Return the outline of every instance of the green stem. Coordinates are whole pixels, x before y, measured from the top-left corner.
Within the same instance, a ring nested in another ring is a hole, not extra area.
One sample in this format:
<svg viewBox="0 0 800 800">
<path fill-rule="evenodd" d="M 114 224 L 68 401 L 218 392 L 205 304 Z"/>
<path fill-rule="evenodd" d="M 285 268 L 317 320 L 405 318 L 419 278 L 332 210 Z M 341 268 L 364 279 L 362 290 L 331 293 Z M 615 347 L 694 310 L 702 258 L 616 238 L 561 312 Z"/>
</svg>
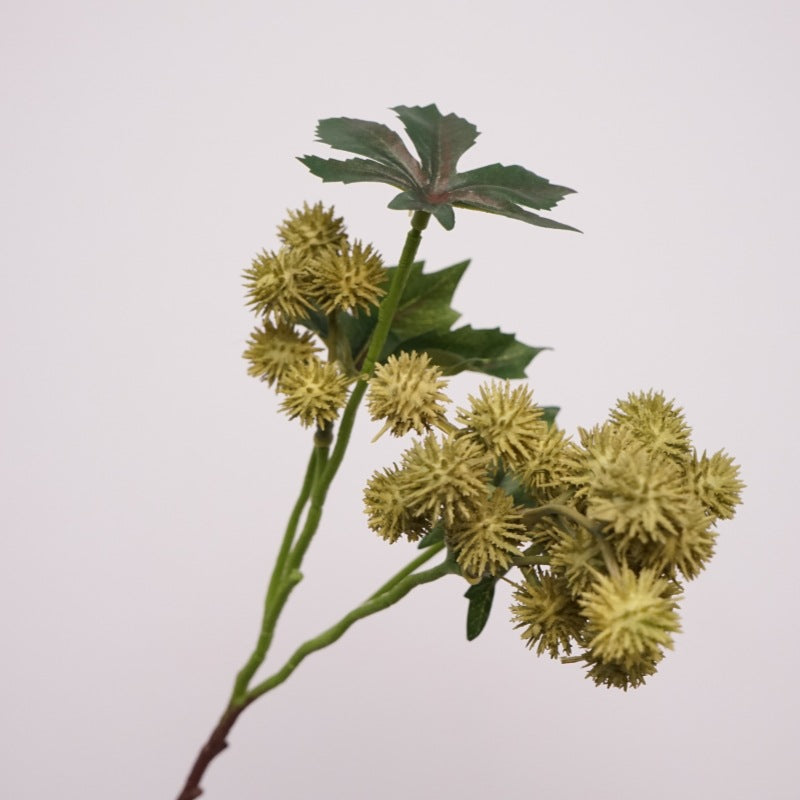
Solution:
<svg viewBox="0 0 800 800">
<path fill-rule="evenodd" d="M 339 468 L 350 439 L 357 409 L 366 390 L 368 377 L 384 347 L 412 265 L 421 240 L 421 233 L 426 227 L 430 217 L 429 213 L 416 211 L 413 216 L 401 256 L 389 290 L 379 308 L 378 321 L 373 332 L 362 372 L 362 380 L 358 381 L 351 394 L 342 416 L 335 445 L 329 459 L 328 447 L 316 442 L 315 453 L 309 466 L 301 495 L 303 502 L 299 501 L 290 520 L 291 536 L 287 529 L 276 564 L 267 593 L 261 631 L 256 647 L 247 663 L 237 676 L 231 700 L 232 705 L 241 701 L 253 676 L 264 660 L 272 640 L 277 621 L 293 589 L 301 580 L 300 566 L 312 539 L 318 528 L 328 490 Z M 300 515 L 310 496 L 311 503 L 303 526 L 295 543 L 294 537 Z"/>
<path fill-rule="evenodd" d="M 417 586 L 434 581 L 453 572 L 452 564 L 447 561 L 427 571 L 409 575 L 396 582 L 389 590 L 375 595 L 343 617 L 340 621 L 317 636 L 303 643 L 290 657 L 281 669 L 249 691 L 243 700 L 245 705 L 252 702 L 284 682 L 307 656 L 334 643 L 357 621 L 387 608 L 396 603 Z"/>
<path fill-rule="evenodd" d="M 422 554 L 413 560 L 371 595 L 368 599 L 371 600 L 391 590 L 397 584 L 409 575 L 413 573 L 420 567 L 445 547 L 444 542 L 440 542 L 429 547 L 423 550 Z"/>
<path fill-rule="evenodd" d="M 535 521 L 538 517 L 547 515 L 558 516 L 568 519 L 584 528 L 595 538 L 606 566 L 612 578 L 620 578 L 620 568 L 612 550 L 602 533 L 602 525 L 594 522 L 570 506 L 552 503 L 527 510 L 523 515 L 523 520 L 527 522 Z"/>
<path fill-rule="evenodd" d="M 362 379 L 356 383 L 341 418 L 338 435 L 323 475 L 315 485 L 307 519 L 289 558 L 289 572 L 299 569 L 307 549 L 318 527 L 327 493 L 342 461 L 351 436 L 357 410 L 367 387 L 367 381 L 384 347 L 412 265 L 420 243 L 422 233 L 428 222 L 430 215 L 426 212 L 416 211 L 413 216 L 401 256 L 389 290 L 379 308 L 378 321 L 372 336 L 362 372 Z M 282 602 L 286 601 L 293 587 L 288 586 L 282 596 Z"/>
<path fill-rule="evenodd" d="M 282 542 L 271 575 L 265 600 L 261 630 L 255 648 L 248 661 L 237 675 L 232 694 L 231 703 L 243 696 L 253 675 L 265 658 L 274 630 L 274 625 L 269 624 L 279 583 L 286 579 L 284 573 L 286 563 L 297 529 L 302 512 L 308 501 L 317 471 L 318 456 L 321 448 L 314 447 L 309 459 L 300 493 L 289 518 Z"/>
</svg>

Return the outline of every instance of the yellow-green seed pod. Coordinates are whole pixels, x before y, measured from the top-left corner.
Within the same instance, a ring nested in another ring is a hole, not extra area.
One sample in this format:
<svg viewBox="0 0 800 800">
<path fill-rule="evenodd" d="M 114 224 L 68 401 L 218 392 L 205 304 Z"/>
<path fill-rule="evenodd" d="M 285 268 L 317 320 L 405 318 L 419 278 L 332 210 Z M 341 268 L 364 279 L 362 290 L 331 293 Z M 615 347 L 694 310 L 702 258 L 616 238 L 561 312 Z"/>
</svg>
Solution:
<svg viewBox="0 0 800 800">
<path fill-rule="evenodd" d="M 305 202 L 302 209 L 287 212 L 288 216 L 278 228 L 278 237 L 288 247 L 308 255 L 314 256 L 324 253 L 337 253 L 346 245 L 347 238 L 342 218 L 335 217 L 334 207 L 323 210 L 323 204 L 320 202 L 311 207 Z"/>
<path fill-rule="evenodd" d="M 662 453 L 682 462 L 691 454 L 690 429 L 686 422 L 681 408 L 676 408 L 673 401 L 667 401 L 663 393 L 651 391 L 645 393 L 629 394 L 626 400 L 618 400 L 616 407 L 610 411 L 610 419 L 613 424 L 626 428 L 650 451 Z"/>
<path fill-rule="evenodd" d="M 446 526 L 452 525 L 455 520 L 469 518 L 488 490 L 487 474 L 489 459 L 479 446 L 465 439 L 445 437 L 440 441 L 432 434 L 428 434 L 423 440 L 415 442 L 403 455 L 401 475 L 403 495 L 408 499 L 410 512 L 416 516 L 443 517 Z"/>
<path fill-rule="evenodd" d="M 543 410 L 532 400 L 532 392 L 527 385 L 519 385 L 512 388 L 509 381 L 493 382 L 479 386 L 479 397 L 469 396 L 470 408 L 458 410 L 458 419 L 467 429 L 465 436 L 478 443 L 496 459 L 501 459 L 509 469 L 520 469 L 533 458 L 537 445 L 547 432 L 547 425 L 543 418 Z"/>
<path fill-rule="evenodd" d="M 654 659 L 643 658 L 635 664 L 626 666 L 612 662 L 607 662 L 595 660 L 591 653 L 587 653 L 586 658 L 588 669 L 586 677 L 592 680 L 598 686 L 605 686 L 609 688 L 619 688 L 626 692 L 628 688 L 636 688 L 645 683 L 645 679 L 656 672 L 658 664 L 663 657 L 663 653 L 658 654 Z"/>
<path fill-rule="evenodd" d="M 663 648 L 671 649 L 673 645 L 672 634 L 680 630 L 677 608 L 679 588 L 674 583 L 658 577 L 652 570 L 643 570 L 638 574 L 624 565 L 617 576 L 598 575 L 593 587 L 581 596 L 580 605 L 587 622 L 588 644 L 593 660 L 620 666 L 629 671 L 640 669 L 643 664 L 656 663 L 663 655 Z"/>
<path fill-rule="evenodd" d="M 497 575 L 505 573 L 511 565 L 513 559 L 520 555 L 519 546 L 526 538 L 525 527 L 522 523 L 519 509 L 515 508 L 513 498 L 498 487 L 494 492 L 477 503 L 469 516 L 457 519 L 445 531 L 445 540 L 454 553 L 464 576 L 472 582 L 476 582 L 486 575 Z"/>
<path fill-rule="evenodd" d="M 369 244 L 365 246 L 357 241 L 350 247 L 345 245 L 340 252 L 327 252 L 314 257 L 309 270 L 309 291 L 316 303 L 327 313 L 332 313 L 338 310 L 353 311 L 360 307 L 365 309 L 378 304 L 380 299 L 385 293 L 383 286 L 386 280 L 386 274 L 381 257 Z"/>
<path fill-rule="evenodd" d="M 298 418 L 303 425 L 307 427 L 315 424 L 320 427 L 335 420 L 346 401 L 348 381 L 339 371 L 335 363 L 324 363 L 316 357 L 289 367 L 278 384 L 278 391 L 285 396 L 280 408 L 292 419 Z"/>
<path fill-rule="evenodd" d="M 262 328 L 257 328 L 252 332 L 243 357 L 249 361 L 248 373 L 267 382 L 271 385 L 282 378 L 288 368 L 312 358 L 319 348 L 314 344 L 312 334 L 307 331 L 300 333 L 290 324 L 283 321 L 273 324 L 270 320 L 265 320 Z"/>
<path fill-rule="evenodd" d="M 690 478 L 700 499 L 705 507 L 708 514 L 717 519 L 729 519 L 734 516 L 736 506 L 741 503 L 741 492 L 745 485 L 739 478 L 739 466 L 723 451 L 718 451 L 708 458 L 705 451 L 698 460 L 696 452 L 689 468 Z"/>
<path fill-rule="evenodd" d="M 568 454 L 570 443 L 563 430 L 553 425 L 546 429 L 540 437 L 531 443 L 531 452 L 529 458 L 516 469 L 527 489 L 543 502 L 561 493 L 567 486 L 570 476 L 570 464 Z"/>
<path fill-rule="evenodd" d="M 394 436 L 401 436 L 414 429 L 420 435 L 435 426 L 440 426 L 445 418 L 445 409 L 442 403 L 449 402 L 449 398 L 442 391 L 448 385 L 440 369 L 431 363 L 427 353 L 404 352 L 397 356 L 389 356 L 385 364 L 378 364 L 370 381 L 367 402 L 372 420 L 386 420 L 384 430 L 389 430 Z"/>
<path fill-rule="evenodd" d="M 662 542 L 678 535 L 694 509 L 694 498 L 682 469 L 666 456 L 643 449 L 633 448 L 620 452 L 613 463 L 603 462 L 590 465 L 592 474 L 585 490 L 587 514 L 593 519 L 607 523 L 607 530 L 616 540 L 624 544 L 633 540 Z"/>
<path fill-rule="evenodd" d="M 301 318 L 307 313 L 311 306 L 308 284 L 309 273 L 307 257 L 300 252 L 284 248 L 276 253 L 264 251 L 254 259 L 250 268 L 244 272 L 244 276 L 249 306 L 259 314 L 276 316 L 290 321 Z"/>
<path fill-rule="evenodd" d="M 415 516 L 409 513 L 407 499 L 403 492 L 403 486 L 397 467 L 373 473 L 364 491 L 364 503 L 370 529 L 392 544 L 404 535 L 412 542 L 417 540 L 428 532 L 432 524 L 431 520 L 425 516 Z"/>
<path fill-rule="evenodd" d="M 568 522 L 561 522 L 565 529 L 560 529 L 549 544 L 548 551 L 550 564 L 554 572 L 563 576 L 572 595 L 577 596 L 591 587 L 598 572 L 602 572 L 606 569 L 599 543 L 591 533 Z"/>
<path fill-rule="evenodd" d="M 564 579 L 548 573 L 544 573 L 536 576 L 536 580 L 527 582 L 514 593 L 515 604 L 511 606 L 512 616 L 516 628 L 524 628 L 521 635 L 529 648 L 536 647 L 537 654 L 541 655 L 546 652 L 551 658 L 560 658 L 563 654 L 570 655 L 573 642 L 580 641 L 585 625 L 585 620 L 578 605 Z"/>
</svg>

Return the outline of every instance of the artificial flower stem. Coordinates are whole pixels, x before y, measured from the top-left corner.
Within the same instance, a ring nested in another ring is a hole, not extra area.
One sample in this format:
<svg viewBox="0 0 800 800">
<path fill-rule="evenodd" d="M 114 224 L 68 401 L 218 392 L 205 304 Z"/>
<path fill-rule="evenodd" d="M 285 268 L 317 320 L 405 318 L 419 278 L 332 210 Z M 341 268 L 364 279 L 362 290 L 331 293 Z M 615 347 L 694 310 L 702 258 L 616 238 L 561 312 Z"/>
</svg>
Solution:
<svg viewBox="0 0 800 800">
<path fill-rule="evenodd" d="M 426 212 L 416 211 L 413 216 L 401 256 L 390 287 L 379 308 L 377 325 L 373 332 L 362 372 L 362 378 L 355 385 L 342 415 L 336 441 L 320 482 L 315 486 L 306 523 L 289 558 L 290 570 L 298 569 L 318 525 L 327 492 L 338 470 L 349 442 L 357 410 L 367 387 L 367 381 L 385 345 L 393 319 L 398 307 L 407 279 L 421 240 L 421 235 L 431 215 Z"/>
<path fill-rule="evenodd" d="M 271 575 L 265 600 L 261 630 L 254 650 L 248 661 L 237 675 L 231 698 L 232 704 L 245 693 L 250 680 L 264 659 L 270 644 L 274 627 L 267 624 L 274 606 L 275 595 L 284 576 L 285 567 L 302 513 L 310 497 L 318 467 L 318 458 L 321 448 L 314 447 L 309 459 L 300 493 L 289 518 L 282 542 Z"/>
<path fill-rule="evenodd" d="M 453 562 L 448 560 L 426 572 L 411 574 L 424 562 L 421 556 L 412 561 L 381 586 L 370 598 L 348 614 L 334 626 L 300 646 L 278 672 L 240 697 L 231 700 L 205 744 L 201 749 L 177 800 L 193 800 L 201 795 L 200 782 L 211 761 L 227 747 L 227 736 L 240 714 L 259 697 L 286 680 L 306 656 L 333 643 L 342 636 L 354 622 L 391 606 L 417 586 L 431 582 L 445 575 L 454 573 Z M 424 555 L 426 561 L 443 548 L 443 543 L 427 548 Z"/>
<path fill-rule="evenodd" d="M 447 560 L 429 570 L 407 575 L 390 589 L 375 595 L 347 614 L 337 623 L 317 636 L 307 641 L 297 648 L 280 670 L 247 692 L 244 702 L 248 704 L 283 683 L 307 656 L 334 643 L 357 621 L 387 608 L 396 603 L 417 586 L 434 581 L 454 572 L 453 564 Z"/>
<path fill-rule="evenodd" d="M 371 595 L 368 599 L 371 600 L 391 590 L 397 584 L 409 575 L 413 573 L 420 567 L 445 547 L 444 542 L 440 542 L 424 549 L 421 555 L 411 562 Z"/>
</svg>

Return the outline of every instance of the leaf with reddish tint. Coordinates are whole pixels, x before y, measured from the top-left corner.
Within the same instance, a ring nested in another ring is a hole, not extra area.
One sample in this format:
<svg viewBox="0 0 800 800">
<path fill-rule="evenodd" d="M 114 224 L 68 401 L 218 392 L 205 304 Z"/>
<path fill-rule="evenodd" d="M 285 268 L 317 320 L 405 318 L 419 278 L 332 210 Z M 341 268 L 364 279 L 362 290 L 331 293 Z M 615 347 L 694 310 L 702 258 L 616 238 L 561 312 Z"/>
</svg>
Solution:
<svg viewBox="0 0 800 800">
<path fill-rule="evenodd" d="M 298 159 L 324 181 L 358 182 L 363 181 L 384 182 L 403 191 L 388 203 L 391 209 L 424 211 L 433 215 L 445 229 L 452 229 L 455 223 L 454 207 L 472 209 L 505 216 L 538 226 L 576 231 L 577 229 L 527 210 L 549 210 L 574 190 L 551 183 L 546 179 L 520 166 L 493 164 L 458 174 L 457 167 L 460 158 L 475 142 L 479 132 L 473 124 L 453 114 L 442 115 L 436 106 L 432 104 L 424 107 L 398 106 L 394 108 L 419 156 L 419 162 L 414 158 L 398 135 L 383 124 L 347 118 L 333 118 L 320 121 L 317 130 L 318 140 L 335 148 L 367 157 L 343 161 L 307 156 Z"/>
</svg>

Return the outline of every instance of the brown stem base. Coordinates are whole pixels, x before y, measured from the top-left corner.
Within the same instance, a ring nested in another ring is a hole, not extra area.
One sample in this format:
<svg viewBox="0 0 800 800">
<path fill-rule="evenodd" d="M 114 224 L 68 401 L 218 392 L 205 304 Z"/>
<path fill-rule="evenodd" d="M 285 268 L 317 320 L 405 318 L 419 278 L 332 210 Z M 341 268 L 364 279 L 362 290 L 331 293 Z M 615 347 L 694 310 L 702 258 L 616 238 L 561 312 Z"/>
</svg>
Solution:
<svg viewBox="0 0 800 800">
<path fill-rule="evenodd" d="M 187 778 L 184 787 L 176 800 L 194 800 L 202 795 L 203 791 L 200 785 L 205 772 L 212 760 L 229 746 L 226 739 L 229 732 L 239 716 L 249 703 L 240 706 L 229 707 L 223 714 L 205 744 L 200 751 Z"/>
</svg>

